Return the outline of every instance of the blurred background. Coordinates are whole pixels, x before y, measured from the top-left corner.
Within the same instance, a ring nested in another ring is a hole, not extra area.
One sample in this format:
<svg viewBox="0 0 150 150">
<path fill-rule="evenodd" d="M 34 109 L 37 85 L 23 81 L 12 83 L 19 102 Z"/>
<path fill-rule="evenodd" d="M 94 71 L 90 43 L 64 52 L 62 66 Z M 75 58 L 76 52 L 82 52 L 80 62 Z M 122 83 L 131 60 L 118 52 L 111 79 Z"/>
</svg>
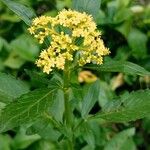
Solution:
<svg viewBox="0 0 150 150">
<path fill-rule="evenodd" d="M 111 54 L 108 59 L 121 60 L 127 60 L 140 65 L 141 66 L 150 71 L 150 0 L 101 0 L 100 10 L 95 19 L 98 25 L 98 27 L 102 32 L 102 37 L 107 47 L 110 47 Z M 26 69 L 37 72 L 37 69 L 34 63 L 39 54 L 41 47 L 27 31 L 28 26 L 6 6 L 0 1 L 0 71 L 11 74 L 22 79 L 31 84 L 30 87 L 33 88 L 39 86 L 30 75 L 30 72 L 26 71 Z M 116 133 L 130 126 L 136 128 L 136 133 L 131 140 L 130 140 L 119 150 L 131 150 L 135 149 L 144 150 L 150 150 L 150 117 L 128 124 L 115 124 L 111 125 L 109 124 L 101 128 L 99 137 L 100 149 L 104 147 L 110 138 Z M 142 77 L 126 75 L 121 73 L 118 74 L 114 73 L 109 73 L 100 76 L 103 93 L 99 102 L 102 106 L 108 101 L 109 97 L 130 91 L 141 89 L 145 89 L 150 87 L 150 77 L 146 76 Z M 11 131 L 0 135 L 0 150 L 18 150 L 22 149 L 41 150 L 47 150 L 56 149 L 53 139 L 47 135 L 42 138 L 37 134 L 29 136 L 25 134 L 24 128 L 17 131 Z M 55 16 L 58 12 L 64 8 L 72 8 L 72 0 L 13 0 L 32 8 L 38 16 L 45 15 Z M 0 107 L 3 107 L 3 103 L 0 103 Z M 100 75 L 95 72 L 98 77 Z M 46 134 L 46 132 L 42 134 Z"/>
</svg>

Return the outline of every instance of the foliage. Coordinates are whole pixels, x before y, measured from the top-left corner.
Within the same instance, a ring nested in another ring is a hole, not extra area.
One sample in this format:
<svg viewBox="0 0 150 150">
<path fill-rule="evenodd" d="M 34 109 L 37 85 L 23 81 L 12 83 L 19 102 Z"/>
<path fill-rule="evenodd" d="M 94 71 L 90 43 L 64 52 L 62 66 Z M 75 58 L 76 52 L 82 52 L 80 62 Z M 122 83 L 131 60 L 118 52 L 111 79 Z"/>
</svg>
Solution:
<svg viewBox="0 0 150 150">
<path fill-rule="evenodd" d="M 150 92 L 149 88 L 150 82 L 150 30 L 150 5 L 147 0 L 140 1 L 136 0 L 48 0 L 1 0 L 0 3 L 0 133 L 0 150 L 15 150 L 24 149 L 29 150 L 70 149 L 95 150 L 93 149 L 116 150 L 124 150 L 149 149 L 150 120 L 149 116 L 150 110 Z M 47 48 L 47 41 L 40 46 L 27 31 L 34 17 L 42 15 L 56 16 L 58 12 L 64 8 L 70 8 L 90 14 L 94 17 L 98 29 L 102 31 L 102 37 L 106 46 L 110 48 L 111 54 L 105 58 L 103 65 L 89 64 L 82 67 L 77 67 L 73 65 L 67 67 L 71 69 L 62 71 L 56 70 L 48 75 L 43 73 L 34 63 L 38 56 L 41 49 Z M 89 70 L 99 78 L 94 83 L 84 83 L 80 84 L 78 80 L 78 73 L 84 70 Z"/>
</svg>

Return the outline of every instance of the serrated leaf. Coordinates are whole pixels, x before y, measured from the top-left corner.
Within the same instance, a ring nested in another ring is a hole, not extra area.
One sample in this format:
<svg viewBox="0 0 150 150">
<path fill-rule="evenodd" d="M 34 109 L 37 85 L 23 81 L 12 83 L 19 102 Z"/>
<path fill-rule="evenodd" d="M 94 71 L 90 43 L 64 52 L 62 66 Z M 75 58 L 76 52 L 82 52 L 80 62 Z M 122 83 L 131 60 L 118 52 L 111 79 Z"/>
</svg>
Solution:
<svg viewBox="0 0 150 150">
<path fill-rule="evenodd" d="M 81 113 L 83 118 L 87 116 L 90 111 L 98 99 L 100 87 L 100 83 L 98 79 L 96 82 L 92 83 L 84 97 L 83 100 L 82 104 L 82 108 Z"/>
<path fill-rule="evenodd" d="M 2 132 L 13 128 L 18 126 L 32 122 L 42 115 L 47 109 L 51 104 L 53 101 L 53 97 L 55 93 L 55 89 L 51 90 L 47 89 L 40 89 L 36 90 L 24 95 L 16 100 L 16 101 L 9 104 L 2 110 L 0 117 L 0 132 Z"/>
<path fill-rule="evenodd" d="M 104 150 L 112 150 L 117 149 L 118 150 L 122 150 L 122 147 L 126 141 L 127 141 L 129 137 L 132 137 L 135 133 L 135 129 L 133 128 L 129 128 L 131 129 L 127 129 L 117 134 L 108 142 L 104 148 Z"/>
<path fill-rule="evenodd" d="M 87 12 L 88 14 L 92 14 L 92 15 L 95 19 L 99 11 L 100 7 L 100 2 L 102 1 L 98 0 L 73 0 L 73 9 L 83 12 Z"/>
<path fill-rule="evenodd" d="M 16 98 L 20 97 L 21 95 L 29 92 L 29 88 L 23 81 L 15 79 L 13 76 L 2 73 L 0 73 L 0 101 L 5 102 L 9 102 Z"/>
<path fill-rule="evenodd" d="M 93 64 L 83 67 L 87 69 L 96 70 L 102 72 L 120 72 L 132 75 L 138 75 L 143 76 L 150 75 L 150 72 L 146 70 L 142 67 L 136 64 L 126 61 L 115 61 L 109 60 L 111 61 L 103 62 L 105 63 L 101 65 L 97 65 Z"/>
<path fill-rule="evenodd" d="M 21 4 L 11 0 L 1 0 L 4 4 L 8 6 L 9 10 L 10 9 L 20 17 L 27 25 L 31 25 L 32 19 L 36 17 L 36 15 L 32 9 Z"/>
<path fill-rule="evenodd" d="M 108 120 L 106 121 L 115 122 L 127 122 L 132 121 L 146 117 L 150 112 L 150 90 L 140 90 L 136 92 L 132 92 L 131 94 L 128 94 L 121 96 L 119 100 L 116 100 L 112 101 L 105 105 L 105 106 L 102 111 L 94 116 L 94 118 L 100 118 Z"/>
</svg>

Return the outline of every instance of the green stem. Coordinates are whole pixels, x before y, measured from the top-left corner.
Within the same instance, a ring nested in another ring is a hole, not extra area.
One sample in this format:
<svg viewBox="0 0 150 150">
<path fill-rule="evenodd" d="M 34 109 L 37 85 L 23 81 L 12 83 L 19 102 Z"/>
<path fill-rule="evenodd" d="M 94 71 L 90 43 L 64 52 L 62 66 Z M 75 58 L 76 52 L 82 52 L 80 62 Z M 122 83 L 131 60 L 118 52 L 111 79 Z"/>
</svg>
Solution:
<svg viewBox="0 0 150 150">
<path fill-rule="evenodd" d="M 72 120 L 71 122 L 72 118 L 70 104 L 69 99 L 69 95 L 70 79 L 70 72 L 69 63 L 66 63 L 64 71 L 64 93 L 65 109 L 64 117 L 65 121 L 64 119 L 66 125 L 69 131 L 70 129 L 71 131 L 72 133 Z M 68 139 L 68 148 L 69 150 L 73 150 L 73 140 L 70 136 L 70 139 Z"/>
<path fill-rule="evenodd" d="M 68 68 L 66 67 L 64 71 L 64 93 L 65 107 L 65 122 L 68 127 L 71 125 L 71 121 L 70 123 L 71 119 L 71 113 L 69 101 L 69 86 L 70 82 L 69 84 L 70 80 L 70 72 Z"/>
</svg>

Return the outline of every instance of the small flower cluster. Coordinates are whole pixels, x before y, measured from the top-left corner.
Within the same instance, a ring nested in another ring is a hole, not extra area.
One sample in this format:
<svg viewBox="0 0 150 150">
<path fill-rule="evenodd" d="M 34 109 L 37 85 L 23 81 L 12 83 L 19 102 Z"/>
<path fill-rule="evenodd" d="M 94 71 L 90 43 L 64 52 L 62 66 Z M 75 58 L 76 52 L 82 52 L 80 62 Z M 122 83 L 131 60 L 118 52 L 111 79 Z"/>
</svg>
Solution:
<svg viewBox="0 0 150 150">
<path fill-rule="evenodd" d="M 38 39 L 41 44 L 45 41 L 46 38 L 50 39 L 50 44 L 48 48 L 42 51 L 40 55 L 38 60 L 36 62 L 37 66 L 43 68 L 43 72 L 45 72 L 49 74 L 55 67 L 59 69 L 64 69 L 65 63 L 67 61 L 72 61 L 77 52 L 79 56 L 78 60 L 78 64 L 81 66 L 85 65 L 87 63 L 91 63 L 102 64 L 103 60 L 102 56 L 107 55 L 110 53 L 108 49 L 104 46 L 103 40 L 101 39 L 100 38 L 101 33 L 98 31 L 95 23 L 93 20 L 92 16 L 87 14 L 84 12 L 82 13 L 77 11 L 69 10 L 62 10 L 56 17 L 42 16 L 34 19 L 32 23 L 32 25 L 29 29 L 29 32 L 34 35 L 34 37 Z"/>
</svg>

